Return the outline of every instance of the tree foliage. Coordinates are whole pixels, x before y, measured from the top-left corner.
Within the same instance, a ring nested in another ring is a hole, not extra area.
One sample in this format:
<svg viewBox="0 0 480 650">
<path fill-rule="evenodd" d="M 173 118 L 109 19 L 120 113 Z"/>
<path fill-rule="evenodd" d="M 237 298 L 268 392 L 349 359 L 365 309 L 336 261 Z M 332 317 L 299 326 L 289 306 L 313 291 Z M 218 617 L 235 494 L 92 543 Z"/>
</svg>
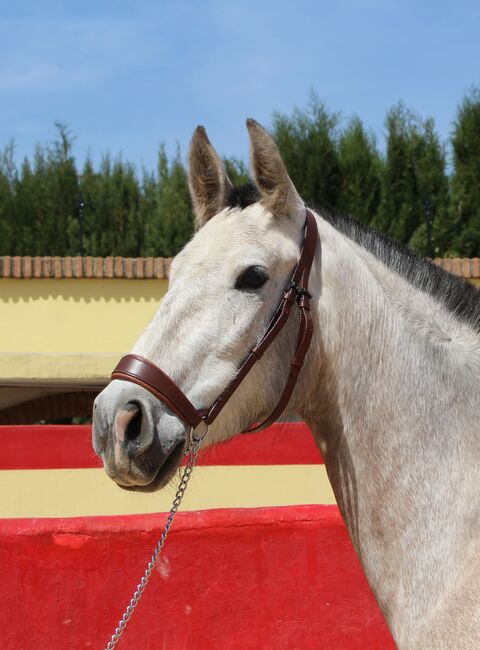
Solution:
<svg viewBox="0 0 480 650">
<path fill-rule="evenodd" d="M 186 171 L 181 161 L 179 149 L 170 163 L 164 150 L 161 146 L 158 161 L 157 177 L 145 174 L 143 183 L 144 191 L 145 207 L 150 207 L 149 212 L 145 214 L 145 241 L 144 254 L 149 255 L 157 255 L 172 256 L 188 241 L 193 233 L 193 215 L 189 197 Z"/>
<path fill-rule="evenodd" d="M 472 88 L 459 105 L 451 139 L 452 173 L 447 174 L 447 144 L 440 141 L 432 118 L 422 119 L 401 102 L 390 109 L 385 120 L 386 142 L 385 154 L 379 149 L 374 135 L 367 131 L 358 116 L 344 122 L 313 94 L 305 110 L 298 108 L 289 115 L 274 112 L 272 130 L 292 179 L 303 198 L 309 203 L 341 210 L 407 244 L 424 255 L 480 256 L 480 88 Z M 163 146 L 159 150 L 157 169 L 153 172 L 143 170 L 141 176 L 131 163 L 107 153 L 96 167 L 90 156 L 80 167 L 73 156 L 74 138 L 66 125 L 57 123 L 55 139 L 48 145 L 37 145 L 33 156 L 17 165 L 14 142 L 9 142 L 0 153 L 0 255 L 69 255 L 174 256 L 193 234 L 193 216 L 188 192 L 187 173 L 179 150 L 169 159 Z M 249 180 L 245 162 L 235 158 L 224 158 L 227 174 L 236 185 Z"/>
<path fill-rule="evenodd" d="M 454 171 L 452 177 L 451 207 L 454 234 L 453 245 L 455 251 L 470 256 L 480 256 L 480 88 L 474 88 L 465 96 L 458 109 L 453 131 L 452 140 Z"/>
<path fill-rule="evenodd" d="M 389 111 L 386 119 L 387 141 L 387 149 L 383 175 L 382 201 L 374 224 L 392 237 L 410 245 L 421 253 L 431 255 L 439 253 L 445 244 L 438 227 L 439 223 L 447 227 L 448 181 L 445 171 L 445 152 L 435 131 L 433 119 L 422 120 L 415 114 L 400 103 Z"/>
<path fill-rule="evenodd" d="M 307 110 L 295 109 L 292 116 L 275 113 L 273 119 L 273 134 L 290 175 L 300 194 L 307 201 L 330 207 L 337 205 L 341 190 L 341 171 L 337 145 L 339 117 L 336 113 L 330 113 L 326 107 L 316 96 L 312 95 Z"/>
<path fill-rule="evenodd" d="M 360 119 L 355 116 L 340 135 L 338 146 L 338 151 L 341 174 L 341 188 L 338 200 L 338 207 L 345 212 L 368 224 L 372 223 L 378 212 L 381 196 L 381 180 L 383 169 L 382 160 L 377 149 L 374 137 L 366 132 Z"/>
<path fill-rule="evenodd" d="M 10 253 L 10 251 L 15 250 L 15 231 L 13 218 L 14 210 L 14 188 L 17 181 L 17 171 L 14 159 L 15 149 L 14 142 L 11 141 L 0 154 L 0 255 L 5 255 Z"/>
</svg>

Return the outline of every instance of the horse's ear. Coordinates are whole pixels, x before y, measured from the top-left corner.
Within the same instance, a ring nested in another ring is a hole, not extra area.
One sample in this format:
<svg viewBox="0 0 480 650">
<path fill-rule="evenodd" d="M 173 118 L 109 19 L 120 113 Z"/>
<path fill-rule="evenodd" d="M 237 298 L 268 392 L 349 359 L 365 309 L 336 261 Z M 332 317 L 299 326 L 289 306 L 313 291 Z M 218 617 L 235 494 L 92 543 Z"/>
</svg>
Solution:
<svg viewBox="0 0 480 650">
<path fill-rule="evenodd" d="M 226 174 L 223 163 L 210 142 L 203 126 L 197 126 L 191 141 L 189 152 L 189 162 L 188 179 L 191 198 L 193 203 L 197 227 L 200 227 L 227 205 L 227 198 L 232 185 Z"/>
<path fill-rule="evenodd" d="M 250 135 L 251 151 L 251 163 L 254 180 L 261 194 L 261 203 L 275 215 L 286 215 L 290 217 L 295 217 L 301 213 L 303 218 L 304 204 L 289 177 L 277 146 L 271 136 L 259 123 L 252 119 L 248 119 L 246 123 Z"/>
</svg>

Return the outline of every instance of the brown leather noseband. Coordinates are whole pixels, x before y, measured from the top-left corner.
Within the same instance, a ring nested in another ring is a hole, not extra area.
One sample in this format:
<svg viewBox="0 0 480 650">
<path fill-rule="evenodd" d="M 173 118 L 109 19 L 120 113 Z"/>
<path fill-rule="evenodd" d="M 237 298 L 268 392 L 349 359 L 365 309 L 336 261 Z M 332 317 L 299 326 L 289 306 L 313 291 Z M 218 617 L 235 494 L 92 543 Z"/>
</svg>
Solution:
<svg viewBox="0 0 480 650">
<path fill-rule="evenodd" d="M 167 405 L 186 424 L 194 429 L 202 422 L 208 427 L 216 418 L 255 363 L 259 360 L 287 322 L 292 306 L 296 303 L 300 313 L 300 322 L 295 353 L 290 362 L 289 374 L 279 401 L 270 415 L 258 425 L 250 427 L 246 432 L 258 431 L 268 426 L 278 418 L 286 407 L 292 394 L 313 335 L 313 324 L 310 312 L 309 276 L 316 250 L 318 235 L 316 219 L 307 208 L 306 212 L 305 231 L 302 252 L 289 284 L 263 337 L 250 352 L 230 383 L 209 408 L 196 409 L 183 392 L 167 374 L 154 364 L 140 355 L 129 354 L 120 359 L 110 378 L 129 381 L 142 386 Z"/>
</svg>

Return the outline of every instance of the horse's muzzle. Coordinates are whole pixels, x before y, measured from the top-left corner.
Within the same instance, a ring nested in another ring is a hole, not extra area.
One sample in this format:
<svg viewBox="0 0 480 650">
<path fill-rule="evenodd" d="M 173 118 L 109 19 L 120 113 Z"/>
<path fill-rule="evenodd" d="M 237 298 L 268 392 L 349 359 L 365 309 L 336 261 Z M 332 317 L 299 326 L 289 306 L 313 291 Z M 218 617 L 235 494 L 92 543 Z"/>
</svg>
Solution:
<svg viewBox="0 0 480 650">
<path fill-rule="evenodd" d="M 95 400 L 93 415 L 93 445 L 96 453 L 102 458 L 107 474 L 122 487 L 144 486 L 155 483 L 155 487 L 161 487 L 166 484 L 179 464 L 186 441 L 186 426 L 147 391 L 139 386 L 119 381 L 112 381 Z"/>
</svg>

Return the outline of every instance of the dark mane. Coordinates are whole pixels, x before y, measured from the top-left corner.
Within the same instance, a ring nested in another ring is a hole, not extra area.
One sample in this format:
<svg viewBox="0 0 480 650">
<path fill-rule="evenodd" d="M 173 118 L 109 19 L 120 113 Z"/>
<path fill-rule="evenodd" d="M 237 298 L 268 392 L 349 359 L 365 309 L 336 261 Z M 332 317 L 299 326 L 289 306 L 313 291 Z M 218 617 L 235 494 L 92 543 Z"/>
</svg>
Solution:
<svg viewBox="0 0 480 650">
<path fill-rule="evenodd" d="M 232 187 L 227 198 L 228 207 L 233 208 L 238 207 L 243 209 L 257 202 L 260 198 L 260 194 L 256 186 L 252 181 L 237 187 Z"/>
<path fill-rule="evenodd" d="M 316 210 L 320 216 L 330 223 L 335 229 L 367 250 L 389 268 L 393 270 L 407 280 L 412 285 L 430 295 L 443 304 L 458 318 L 470 324 L 475 330 L 480 332 L 480 291 L 473 285 L 464 279 L 449 273 L 443 269 L 417 254 L 402 244 L 378 232 L 349 216 L 338 211 L 320 208 Z"/>
<path fill-rule="evenodd" d="M 338 231 L 370 252 L 386 266 L 400 275 L 414 286 L 435 298 L 457 317 L 471 325 L 475 330 L 480 332 L 480 291 L 473 285 L 464 279 L 449 273 L 440 267 L 423 258 L 405 246 L 374 230 L 368 226 L 341 212 L 311 206 L 315 211 Z M 242 209 L 260 200 L 260 193 L 255 185 L 250 182 L 244 185 L 232 188 L 228 197 L 228 207 L 238 207 Z"/>
</svg>

